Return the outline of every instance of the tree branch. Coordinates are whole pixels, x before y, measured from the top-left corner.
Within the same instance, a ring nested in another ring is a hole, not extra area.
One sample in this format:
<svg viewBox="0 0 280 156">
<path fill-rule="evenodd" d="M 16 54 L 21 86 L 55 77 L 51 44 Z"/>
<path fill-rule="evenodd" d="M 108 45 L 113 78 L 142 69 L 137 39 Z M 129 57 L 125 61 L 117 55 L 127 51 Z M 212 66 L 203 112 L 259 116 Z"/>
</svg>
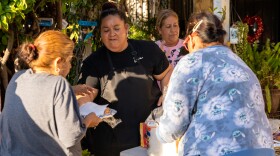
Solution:
<svg viewBox="0 0 280 156">
<path fill-rule="evenodd" d="M 4 87 L 4 90 L 6 90 L 8 83 L 8 76 L 6 64 L 11 53 L 14 41 L 14 31 L 10 29 L 9 30 L 8 44 L 6 50 L 5 49 L 3 58 L 0 58 L 0 75 L 3 87 Z"/>
<path fill-rule="evenodd" d="M 1 66 L 6 64 L 7 61 L 12 50 L 13 45 L 14 41 L 14 31 L 10 29 L 9 30 L 8 44 L 6 50 L 4 51 L 4 55 L 2 60 L 1 61 Z"/>
</svg>

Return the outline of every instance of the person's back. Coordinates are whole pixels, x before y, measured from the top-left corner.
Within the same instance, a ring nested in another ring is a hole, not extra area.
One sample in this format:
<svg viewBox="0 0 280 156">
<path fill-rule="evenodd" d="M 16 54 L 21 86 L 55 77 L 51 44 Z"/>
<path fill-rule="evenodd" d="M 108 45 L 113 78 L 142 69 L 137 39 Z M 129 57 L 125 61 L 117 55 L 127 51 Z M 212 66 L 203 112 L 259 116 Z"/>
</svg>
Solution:
<svg viewBox="0 0 280 156">
<path fill-rule="evenodd" d="M 1 130 L 1 155 L 71 155 L 75 153 L 75 151 L 69 151 L 64 144 L 65 142 L 60 141 L 61 137 L 58 131 L 63 129 L 57 129 L 57 124 L 59 124 L 57 116 L 66 114 L 66 110 L 60 109 L 61 114 L 56 114 L 56 110 L 61 104 L 61 98 L 69 98 L 64 96 L 71 92 L 70 87 L 65 79 L 61 77 L 52 75 L 46 73 L 34 74 L 31 69 L 18 72 L 9 83 L 6 93 L 5 106 L 0 118 Z M 76 143 L 77 153 L 81 152 L 81 148 Z M 73 115 L 74 111 L 67 115 L 71 116 Z M 76 122 L 79 128 L 80 122 Z M 71 105 L 68 109 L 72 109 Z M 15 114 L 12 116 L 8 115 L 10 114 Z M 73 128 L 73 126 L 69 127 L 67 128 Z M 68 133 L 66 130 L 64 133 Z M 67 126 L 66 122 L 65 126 Z"/>
<path fill-rule="evenodd" d="M 184 77 L 184 73 L 181 73 L 182 77 L 186 78 L 189 83 L 201 83 L 203 79 L 203 85 L 198 85 L 199 95 L 192 95 L 192 93 L 194 88 L 187 89 L 182 86 L 181 93 L 189 93 L 188 96 L 197 96 L 197 101 L 194 110 L 196 110 L 188 129 L 182 138 L 189 138 L 184 144 L 186 150 L 183 152 L 192 155 L 199 151 L 200 155 L 220 155 L 216 153 L 220 153 L 227 154 L 250 149 L 259 148 L 272 148 L 272 132 L 264 110 L 264 102 L 262 98 L 262 91 L 259 82 L 255 75 L 246 65 L 243 61 L 234 54 L 231 50 L 226 47 L 217 45 L 219 46 L 208 47 L 190 54 L 186 57 L 181 59 L 179 67 L 188 66 L 192 64 L 189 60 L 193 60 L 196 66 L 192 66 L 192 70 L 189 74 L 193 77 L 198 79 L 189 80 L 192 78 L 188 76 Z M 221 151 L 217 151 L 217 149 L 221 149 Z"/>
<path fill-rule="evenodd" d="M 0 116 L 0 155 L 7 156 L 12 155 L 46 155 L 50 156 L 63 155 L 81 155 L 82 152 L 80 142 L 86 131 L 86 128 L 98 124 L 101 120 L 93 113 L 88 114 L 83 120 L 80 116 L 78 106 L 78 102 L 70 85 L 65 78 L 71 67 L 71 60 L 73 53 L 74 43 L 65 35 L 58 31 L 49 30 L 41 34 L 35 39 L 34 43 L 22 43 L 19 53 L 20 59 L 30 67 L 28 70 L 22 70 L 15 74 L 10 81 L 6 91 L 4 106 L 3 110 Z M 92 101 L 91 94 L 79 97 L 79 104 L 83 104 L 86 102 Z"/>
<path fill-rule="evenodd" d="M 274 155 L 272 135 L 271 129 L 264 109 L 264 102 L 261 87 L 257 78 L 251 69 L 235 54 L 227 47 L 223 46 L 223 38 L 226 33 L 219 19 L 211 13 L 203 12 L 191 15 L 187 26 L 188 34 L 184 42 L 190 54 L 182 58 L 175 68 L 171 77 L 163 107 L 165 114 L 161 117 L 157 131 L 158 138 L 163 142 L 172 142 L 180 137 L 179 150 L 179 155 L 191 155 L 220 156 L 224 155 L 235 156 L 270 156 Z"/>
</svg>

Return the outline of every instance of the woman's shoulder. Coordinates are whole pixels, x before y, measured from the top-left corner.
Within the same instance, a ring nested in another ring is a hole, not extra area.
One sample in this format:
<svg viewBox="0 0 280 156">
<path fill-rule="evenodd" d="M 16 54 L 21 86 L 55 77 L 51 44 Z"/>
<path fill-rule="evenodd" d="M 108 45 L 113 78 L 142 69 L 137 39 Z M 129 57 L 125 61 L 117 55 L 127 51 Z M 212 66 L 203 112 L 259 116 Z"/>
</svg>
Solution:
<svg viewBox="0 0 280 156">
<path fill-rule="evenodd" d="M 18 77 L 23 74 L 30 72 L 31 69 L 23 69 L 18 71 L 12 76 L 14 77 Z"/>
<path fill-rule="evenodd" d="M 150 48 L 154 47 L 158 47 L 156 43 L 153 41 L 145 40 L 141 40 L 129 39 L 128 42 L 132 44 L 134 46 L 141 47 L 145 47 L 149 48 L 150 46 Z"/>
<path fill-rule="evenodd" d="M 48 83 L 51 87 L 51 85 L 54 86 L 63 86 L 68 87 L 70 85 L 66 78 L 62 77 L 64 76 L 59 76 L 51 74 L 45 73 L 38 73 L 38 75 L 37 73 L 35 77 L 34 75 L 34 79 L 42 79 L 40 80 L 42 84 L 48 85 Z"/>
<path fill-rule="evenodd" d="M 35 85 L 46 86 L 55 88 L 63 86 L 67 87 L 70 85 L 68 81 L 64 77 L 42 72 L 43 73 L 34 73 L 31 68 L 26 70 L 21 70 L 14 74 L 13 78 L 11 81 L 11 82 L 15 82 L 16 81 L 19 83 L 25 83 L 25 85 L 33 86 Z"/>
<path fill-rule="evenodd" d="M 24 75 L 28 75 L 25 73 L 28 73 L 29 69 L 22 69 L 24 70 L 20 70 L 15 73 L 12 77 L 9 83 L 9 84 L 15 81 L 21 80 L 23 76 L 24 77 L 27 77 Z"/>
<path fill-rule="evenodd" d="M 53 77 L 53 82 L 52 82 L 54 85 L 54 89 L 55 87 L 56 92 L 61 93 L 66 92 L 70 92 L 71 90 L 71 85 L 67 80 L 67 79 L 61 76 L 54 76 L 53 74 L 52 79 Z"/>
<path fill-rule="evenodd" d="M 154 41 L 142 40 L 129 40 L 129 42 L 135 49 L 135 50 L 140 52 L 144 54 L 144 55 L 148 54 L 146 55 L 157 55 L 162 53 L 161 49 L 159 47 Z"/>
<path fill-rule="evenodd" d="M 99 48 L 95 51 L 90 54 L 83 62 L 90 62 L 90 63 L 102 61 L 105 56 L 106 52 L 105 54 L 106 48 L 103 46 Z"/>
<path fill-rule="evenodd" d="M 179 41 L 177 45 L 177 46 L 181 46 L 179 47 L 183 46 L 184 40 L 183 39 L 179 39 Z"/>
<path fill-rule="evenodd" d="M 232 50 L 226 46 L 222 45 L 213 45 L 215 46 L 210 46 L 202 49 L 199 51 L 206 52 L 216 52 L 218 54 L 222 51 L 227 52 Z"/>
<path fill-rule="evenodd" d="M 162 41 L 161 40 L 158 40 L 154 42 L 159 46 L 163 45 L 162 44 Z"/>
<path fill-rule="evenodd" d="M 221 45 L 213 45 L 215 46 L 211 46 L 204 48 L 200 49 L 193 53 L 200 53 L 204 57 L 208 59 L 211 59 L 215 57 L 224 56 L 232 52 L 231 49 L 228 48 L 228 47 Z"/>
</svg>

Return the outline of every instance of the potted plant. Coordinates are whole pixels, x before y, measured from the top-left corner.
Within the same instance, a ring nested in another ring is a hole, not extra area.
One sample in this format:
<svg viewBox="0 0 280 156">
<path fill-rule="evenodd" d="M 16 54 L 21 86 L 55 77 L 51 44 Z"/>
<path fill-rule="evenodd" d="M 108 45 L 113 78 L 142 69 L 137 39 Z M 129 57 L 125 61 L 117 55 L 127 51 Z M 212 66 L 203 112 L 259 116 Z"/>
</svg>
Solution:
<svg viewBox="0 0 280 156">
<path fill-rule="evenodd" d="M 251 44 L 247 41 L 247 35 L 249 31 L 248 25 L 241 22 L 237 22 L 236 25 L 238 29 L 238 38 L 239 42 L 235 45 L 233 45 L 233 49 L 240 57 L 252 70 L 255 73 L 259 80 L 262 88 L 265 101 L 266 105 L 266 111 L 270 114 L 276 113 L 278 109 L 280 101 L 280 46 L 280 42 L 276 43 L 271 43 L 269 38 L 264 45 L 260 45 L 259 43 L 255 42 Z"/>
</svg>

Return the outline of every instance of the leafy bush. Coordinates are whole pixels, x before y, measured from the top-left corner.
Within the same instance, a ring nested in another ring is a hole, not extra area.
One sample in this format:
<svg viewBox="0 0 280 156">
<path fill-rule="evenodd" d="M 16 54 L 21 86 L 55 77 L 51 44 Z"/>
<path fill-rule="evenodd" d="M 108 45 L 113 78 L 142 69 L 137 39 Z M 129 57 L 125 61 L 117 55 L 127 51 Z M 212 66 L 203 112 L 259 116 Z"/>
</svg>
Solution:
<svg viewBox="0 0 280 156">
<path fill-rule="evenodd" d="M 91 154 L 88 150 L 88 149 L 82 151 L 82 156 L 91 156 Z"/>
<path fill-rule="evenodd" d="M 252 70 L 256 75 L 260 82 L 262 88 L 265 91 L 266 103 L 268 109 L 268 113 L 270 113 L 271 107 L 271 100 L 270 89 L 280 89 L 280 42 L 276 43 L 272 43 L 271 44 L 270 39 L 267 39 L 265 44 L 263 45 L 257 42 L 252 43 L 251 45 L 247 40 L 247 36 L 249 29 L 248 30 L 248 25 L 238 21 L 237 25 L 238 31 L 238 35 L 239 43 L 233 47 L 234 50 L 240 57 Z"/>
<path fill-rule="evenodd" d="M 159 35 L 156 29 L 156 18 L 152 18 L 146 21 L 142 21 L 131 23 L 132 26 L 130 27 L 129 32 L 129 38 L 133 39 L 146 40 L 152 40 L 154 41 L 158 39 L 159 37 Z"/>
</svg>

